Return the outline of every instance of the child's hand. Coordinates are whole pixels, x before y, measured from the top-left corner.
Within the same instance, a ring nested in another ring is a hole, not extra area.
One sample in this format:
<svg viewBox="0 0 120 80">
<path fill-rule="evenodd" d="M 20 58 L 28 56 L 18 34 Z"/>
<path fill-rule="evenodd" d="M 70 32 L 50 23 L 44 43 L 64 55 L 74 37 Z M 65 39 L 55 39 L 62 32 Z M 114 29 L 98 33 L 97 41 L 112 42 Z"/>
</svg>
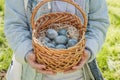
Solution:
<svg viewBox="0 0 120 80">
<path fill-rule="evenodd" d="M 28 54 L 26 58 L 26 60 L 30 66 L 36 70 L 38 72 L 44 74 L 55 74 L 51 71 L 48 71 L 44 70 L 45 66 L 37 63 L 35 59 L 35 54 L 32 52 L 28 53 Z"/>
<path fill-rule="evenodd" d="M 82 68 L 86 63 L 88 60 L 90 56 L 90 55 L 87 50 L 85 50 L 83 55 L 79 63 L 77 63 L 79 64 L 73 67 L 71 68 L 73 69 L 63 72 L 65 73 L 69 73 L 77 70 Z"/>
</svg>

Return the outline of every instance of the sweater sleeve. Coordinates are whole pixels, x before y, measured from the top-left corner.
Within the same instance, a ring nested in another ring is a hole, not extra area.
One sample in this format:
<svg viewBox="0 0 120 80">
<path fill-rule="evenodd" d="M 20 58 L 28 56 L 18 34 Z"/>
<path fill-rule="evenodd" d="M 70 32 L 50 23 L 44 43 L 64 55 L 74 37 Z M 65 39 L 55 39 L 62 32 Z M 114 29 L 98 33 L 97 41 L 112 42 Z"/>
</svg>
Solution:
<svg viewBox="0 0 120 80">
<path fill-rule="evenodd" d="M 89 8 L 88 19 L 88 23 L 86 35 L 86 49 L 90 51 L 91 55 L 91 56 L 88 62 L 91 62 L 96 56 L 96 55 L 101 48 L 103 43 L 104 43 L 106 35 L 106 33 L 108 29 L 109 23 L 108 12 L 106 2 L 105 0 L 89 0 Z"/>
<path fill-rule="evenodd" d="M 16 60 L 20 62 L 21 63 L 25 63 L 25 58 L 24 60 L 26 53 L 28 53 L 31 49 L 32 51 L 32 43 L 31 36 L 30 27 L 28 25 L 27 18 L 25 12 L 24 4 L 24 0 L 6 0 L 5 3 L 5 15 L 4 20 L 5 18 L 5 24 L 4 29 L 5 35 L 12 49 L 15 54 L 15 56 Z"/>
</svg>

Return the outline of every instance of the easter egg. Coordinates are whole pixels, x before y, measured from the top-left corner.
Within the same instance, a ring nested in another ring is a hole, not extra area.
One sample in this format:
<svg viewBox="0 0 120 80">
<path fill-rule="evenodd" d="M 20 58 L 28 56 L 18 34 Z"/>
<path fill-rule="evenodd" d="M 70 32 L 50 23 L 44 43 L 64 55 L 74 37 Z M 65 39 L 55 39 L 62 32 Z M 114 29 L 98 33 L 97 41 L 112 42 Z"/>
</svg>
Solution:
<svg viewBox="0 0 120 80">
<path fill-rule="evenodd" d="M 68 40 L 69 39 L 65 36 L 61 35 L 59 37 L 58 35 L 55 39 L 55 42 L 58 44 L 66 44 Z"/>
<path fill-rule="evenodd" d="M 56 46 L 56 49 L 66 49 L 66 46 L 62 44 L 60 44 Z"/>
<path fill-rule="evenodd" d="M 50 43 L 46 43 L 46 46 L 50 48 L 55 48 L 55 45 L 54 45 Z"/>
<path fill-rule="evenodd" d="M 51 40 L 49 38 L 45 37 L 43 40 L 46 42 L 50 42 Z"/>
<path fill-rule="evenodd" d="M 60 29 L 58 32 L 59 35 L 63 35 L 66 36 L 67 34 L 67 30 L 65 29 Z"/>
<path fill-rule="evenodd" d="M 57 31 L 53 29 L 48 29 L 46 33 L 46 35 L 49 39 L 53 39 L 57 37 L 58 35 Z"/>
<path fill-rule="evenodd" d="M 56 43 L 53 39 L 50 43 L 54 45 L 56 45 Z"/>
<path fill-rule="evenodd" d="M 77 44 L 78 41 L 75 39 L 69 39 L 68 42 L 67 46 L 70 47 L 75 46 L 73 45 Z"/>
</svg>

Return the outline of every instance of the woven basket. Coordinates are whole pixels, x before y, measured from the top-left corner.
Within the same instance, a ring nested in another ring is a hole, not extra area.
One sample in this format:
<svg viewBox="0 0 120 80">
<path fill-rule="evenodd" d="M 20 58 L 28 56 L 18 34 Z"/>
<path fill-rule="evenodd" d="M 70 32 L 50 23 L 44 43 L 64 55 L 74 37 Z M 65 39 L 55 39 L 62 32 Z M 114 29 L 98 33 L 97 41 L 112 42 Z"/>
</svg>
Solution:
<svg viewBox="0 0 120 80">
<path fill-rule="evenodd" d="M 45 71 L 46 70 L 52 70 L 54 72 L 60 72 L 71 69 L 71 67 L 75 66 L 76 65 L 77 65 L 81 58 L 83 53 L 84 53 L 85 43 L 85 35 L 87 23 L 87 19 L 85 14 L 82 9 L 81 9 L 79 5 L 78 5 L 74 2 L 71 0 L 59 0 L 65 2 L 66 2 L 73 5 L 74 6 L 80 11 L 84 19 L 84 21 L 83 25 L 80 19 L 80 18 L 73 14 L 66 12 L 56 12 L 45 14 L 40 17 L 35 21 L 34 20 L 37 12 L 42 5 L 48 2 L 55 1 L 60 1 L 58 0 L 44 0 L 39 3 L 38 4 L 34 9 L 32 14 L 31 21 L 33 30 L 32 33 L 32 40 L 33 44 L 34 52 L 36 56 L 36 61 L 41 64 L 46 65 Z M 67 49 L 54 49 L 46 47 L 39 43 L 38 39 L 42 34 L 39 33 L 42 32 L 44 30 L 48 29 L 48 26 L 52 24 L 64 24 L 71 25 L 79 30 L 79 34 L 80 34 L 79 38 L 79 42 L 74 46 Z"/>
</svg>

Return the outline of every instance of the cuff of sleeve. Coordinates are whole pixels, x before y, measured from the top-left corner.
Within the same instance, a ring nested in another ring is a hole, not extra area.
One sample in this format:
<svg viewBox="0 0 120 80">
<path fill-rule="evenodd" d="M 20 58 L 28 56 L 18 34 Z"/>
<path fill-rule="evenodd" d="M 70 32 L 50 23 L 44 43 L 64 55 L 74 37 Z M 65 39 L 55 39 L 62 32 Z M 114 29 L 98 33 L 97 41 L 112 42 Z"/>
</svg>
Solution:
<svg viewBox="0 0 120 80">
<path fill-rule="evenodd" d="M 25 62 L 27 62 L 27 59 L 28 55 L 33 53 L 33 49 L 29 51 L 28 52 L 27 54 L 26 52 L 24 59 L 25 57 Z"/>
<path fill-rule="evenodd" d="M 84 48 L 88 50 L 90 54 L 90 58 L 89 58 L 88 62 L 90 62 L 95 59 L 96 55 L 98 51 L 98 43 L 93 39 L 87 39 L 86 42 L 86 48 Z"/>
<path fill-rule="evenodd" d="M 25 59 L 25 55 L 34 48 L 32 46 L 32 41 L 31 40 L 27 40 L 25 41 L 19 46 L 15 52 L 15 59 L 19 62 L 24 64 L 25 63 L 26 63 Z"/>
<path fill-rule="evenodd" d="M 87 49 L 85 48 L 86 53 L 87 51 L 88 57 L 88 62 L 87 60 L 88 64 L 91 58 L 91 52 Z"/>
</svg>

